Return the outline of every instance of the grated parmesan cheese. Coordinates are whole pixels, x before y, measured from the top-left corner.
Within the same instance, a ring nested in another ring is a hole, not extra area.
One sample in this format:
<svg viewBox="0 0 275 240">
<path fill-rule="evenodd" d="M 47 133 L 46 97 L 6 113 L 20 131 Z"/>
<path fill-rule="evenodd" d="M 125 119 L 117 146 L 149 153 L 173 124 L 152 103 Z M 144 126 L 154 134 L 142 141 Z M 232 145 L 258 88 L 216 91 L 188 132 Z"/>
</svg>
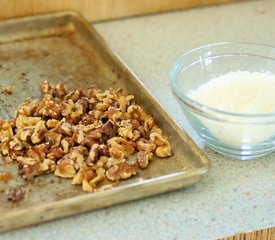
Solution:
<svg viewBox="0 0 275 240">
<path fill-rule="evenodd" d="M 275 112 L 275 76 L 269 73 L 252 72 L 244 71 L 239 71 L 235 72 L 231 72 L 216 78 L 214 78 L 202 85 L 197 89 L 189 92 L 188 96 L 192 99 L 209 107 L 224 111 L 247 114 L 258 114 Z"/>
<path fill-rule="evenodd" d="M 219 77 L 214 78 L 194 90 L 190 91 L 187 95 L 192 99 L 206 106 L 223 111 L 245 114 L 260 114 L 275 113 L 275 76 L 269 73 L 241 71 L 237 71 L 228 73 Z M 243 121 L 236 125 L 236 118 L 232 116 L 223 116 L 220 122 L 200 117 L 197 117 L 202 124 L 208 129 L 210 133 L 218 139 L 227 144 L 233 145 L 254 144 L 260 143 L 269 139 L 275 135 L 275 128 L 274 124 L 244 124 L 252 119 L 247 118 L 240 120 L 239 118 L 237 121 Z M 230 121 L 235 122 L 235 123 L 230 123 Z"/>
</svg>

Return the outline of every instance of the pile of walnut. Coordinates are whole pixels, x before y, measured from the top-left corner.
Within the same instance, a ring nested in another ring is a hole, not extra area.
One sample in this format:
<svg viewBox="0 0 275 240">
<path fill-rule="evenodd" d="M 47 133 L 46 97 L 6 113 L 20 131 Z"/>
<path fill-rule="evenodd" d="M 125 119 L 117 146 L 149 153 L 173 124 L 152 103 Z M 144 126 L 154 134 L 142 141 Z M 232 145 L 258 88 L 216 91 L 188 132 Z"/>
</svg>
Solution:
<svg viewBox="0 0 275 240">
<path fill-rule="evenodd" d="M 50 86 L 49 81 L 45 81 L 40 84 L 42 98 L 22 103 L 19 107 L 14 118 L 7 120 L 0 120 L 0 150 L 8 162 L 16 161 L 19 166 L 19 172 L 25 179 L 29 180 L 36 176 L 52 172 L 57 176 L 64 178 L 72 178 L 72 184 L 81 185 L 83 190 L 88 192 L 99 191 L 112 187 L 111 182 L 115 183 L 123 179 L 127 179 L 135 175 L 138 167 L 143 169 L 147 167 L 154 154 L 159 157 L 166 157 L 171 156 L 171 145 L 164 137 L 160 128 L 155 124 L 154 119 L 143 111 L 141 107 L 133 102 L 134 96 L 130 95 L 124 96 L 122 90 L 113 91 L 109 90 L 103 91 L 93 88 L 89 89 L 86 95 L 80 89 L 67 93 L 63 84 L 59 84 L 54 87 Z M 137 151 L 136 161 L 129 161 L 129 157 Z M 99 183 L 109 179 L 109 183 L 99 188 Z"/>
</svg>

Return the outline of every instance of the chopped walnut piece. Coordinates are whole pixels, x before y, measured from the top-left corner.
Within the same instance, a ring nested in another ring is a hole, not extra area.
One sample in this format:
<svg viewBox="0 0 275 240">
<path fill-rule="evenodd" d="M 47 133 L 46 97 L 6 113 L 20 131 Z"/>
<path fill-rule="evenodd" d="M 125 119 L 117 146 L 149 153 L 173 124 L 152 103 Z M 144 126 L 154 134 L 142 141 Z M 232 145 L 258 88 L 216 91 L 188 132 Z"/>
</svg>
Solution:
<svg viewBox="0 0 275 240">
<path fill-rule="evenodd" d="M 43 95 L 49 93 L 50 93 L 51 89 L 52 91 L 52 86 L 51 88 L 49 81 L 47 80 L 44 81 L 39 84 L 39 86 L 40 90 Z"/>
<path fill-rule="evenodd" d="M 140 151 L 137 154 L 137 162 L 139 167 L 143 169 L 144 169 L 148 166 L 149 162 L 153 157 L 153 153 L 152 152 Z"/>
<path fill-rule="evenodd" d="M 23 131 L 20 131 L 19 138 L 20 140 L 25 142 L 29 142 L 29 140 L 30 140 L 35 128 L 36 127 L 32 126 L 30 127 L 26 127 L 21 130 Z"/>
<path fill-rule="evenodd" d="M 107 142 L 108 148 L 109 146 L 110 156 L 111 156 L 115 158 L 117 157 L 113 154 L 119 152 L 122 154 L 121 158 L 128 158 L 134 151 L 134 143 L 123 138 L 119 137 L 114 137 L 110 139 Z"/>
<path fill-rule="evenodd" d="M 64 153 L 60 147 L 51 147 L 46 156 L 48 157 L 46 158 L 53 160 L 57 160 L 63 157 L 64 155 Z"/>
<path fill-rule="evenodd" d="M 74 178 L 75 174 L 76 176 L 76 171 L 73 165 L 69 164 L 66 164 L 62 159 L 57 163 L 56 168 L 54 172 L 55 175 L 63 178 Z"/>
<path fill-rule="evenodd" d="M 47 119 L 46 125 L 49 129 L 57 127 L 57 126 L 59 122 L 57 119 L 49 119 L 48 121 Z"/>
<path fill-rule="evenodd" d="M 26 128 L 24 127 L 31 126 L 35 126 L 40 120 L 41 122 L 41 118 L 39 117 L 28 117 L 20 115 L 19 115 L 16 120 L 16 128 L 19 129 Z"/>
<path fill-rule="evenodd" d="M 136 105 L 131 105 L 127 108 L 127 112 L 135 119 L 139 121 L 140 121 L 144 122 L 145 120 L 148 116 L 142 109 L 140 106 Z"/>
<path fill-rule="evenodd" d="M 156 144 L 157 148 L 155 152 L 158 157 L 168 157 L 172 155 L 171 150 L 171 146 L 168 140 L 166 139 L 160 134 L 156 132 L 152 132 L 150 135 L 150 139 Z"/>
<path fill-rule="evenodd" d="M 137 150 L 142 151 L 151 152 L 155 150 L 156 149 L 156 145 L 151 141 L 143 138 L 141 138 L 136 142 L 136 146 Z"/>
<path fill-rule="evenodd" d="M 35 125 L 35 127 L 34 131 L 31 137 L 31 140 L 33 144 L 37 144 L 42 142 L 44 139 L 44 134 L 47 130 L 45 124 L 45 122 L 41 120 Z"/>
<path fill-rule="evenodd" d="M 15 137 L 12 137 L 9 143 L 9 149 L 12 150 L 18 151 L 23 149 L 24 147 L 21 141 L 19 141 L 19 139 Z"/>
<path fill-rule="evenodd" d="M 136 164 L 134 163 L 129 162 L 124 159 L 112 166 L 107 170 L 106 175 L 107 178 L 112 181 L 117 181 L 123 179 L 127 179 L 131 177 L 136 174 Z"/>
<path fill-rule="evenodd" d="M 80 129 L 77 129 L 73 134 L 72 139 L 73 139 L 75 143 L 80 144 L 82 143 L 85 138 L 84 132 Z"/>
<path fill-rule="evenodd" d="M 82 184 L 83 180 L 89 181 L 95 177 L 95 173 L 94 172 L 91 168 L 85 165 L 82 165 L 77 173 L 74 177 L 72 181 L 72 184 L 76 185 L 81 184 Z"/>
<path fill-rule="evenodd" d="M 130 104 L 130 101 L 135 98 L 134 97 L 133 95 L 129 95 L 127 96 L 121 96 L 119 100 L 119 107 L 122 113 L 125 113 L 127 109 L 127 108 Z"/>
<path fill-rule="evenodd" d="M 61 134 L 64 135 L 68 136 L 72 136 L 72 125 L 68 123 L 62 123 L 58 125 L 56 131 Z"/>
<path fill-rule="evenodd" d="M 166 145 L 157 147 L 156 152 L 155 150 L 156 156 L 157 156 L 162 158 L 171 156 L 172 155 L 171 148 L 170 144 Z"/>
<path fill-rule="evenodd" d="M 90 181 L 89 182 L 89 183 L 92 187 L 96 187 L 97 184 L 101 182 L 105 179 L 105 175 L 106 171 L 104 168 L 100 168 L 96 170 L 96 177 L 94 178 Z"/>
<path fill-rule="evenodd" d="M 59 83 L 61 84 L 57 84 L 54 90 L 54 91 L 53 95 L 60 98 L 64 96 L 66 93 L 66 89 L 64 83 Z"/>
<path fill-rule="evenodd" d="M 45 144 L 41 144 L 39 145 L 31 146 L 26 152 L 28 157 L 32 159 L 36 159 L 43 160 L 45 157 L 47 153 L 47 146 Z"/>
<path fill-rule="evenodd" d="M 74 147 L 75 143 L 73 139 L 69 137 L 65 137 L 61 142 L 61 145 L 64 153 L 68 153 L 71 148 Z"/>
<path fill-rule="evenodd" d="M 51 142 L 51 146 L 58 147 L 60 144 L 62 138 L 62 134 L 51 131 L 47 131 L 49 132 L 46 132 L 44 136 L 46 136 L 44 137 L 48 139 L 46 140 Z"/>
<path fill-rule="evenodd" d="M 109 138 L 111 138 L 115 136 L 116 136 L 118 127 L 111 121 L 109 119 L 101 128 L 102 134 L 103 132 L 105 136 L 106 135 Z"/>
<path fill-rule="evenodd" d="M 71 114 L 72 112 L 72 110 L 74 106 L 74 102 L 70 99 L 69 98 L 68 102 L 62 102 L 60 106 L 61 110 L 61 111 L 62 116 L 66 116 L 65 117 Z"/>
<path fill-rule="evenodd" d="M 1 127 L 0 128 L 0 141 L 3 141 L 3 139 L 8 138 L 13 136 L 13 131 L 11 125 L 7 122 L 3 122 Z"/>
<path fill-rule="evenodd" d="M 43 109 L 42 115 L 45 116 L 56 119 L 60 117 L 61 111 L 60 106 L 52 101 L 49 101 L 45 106 Z"/>
</svg>

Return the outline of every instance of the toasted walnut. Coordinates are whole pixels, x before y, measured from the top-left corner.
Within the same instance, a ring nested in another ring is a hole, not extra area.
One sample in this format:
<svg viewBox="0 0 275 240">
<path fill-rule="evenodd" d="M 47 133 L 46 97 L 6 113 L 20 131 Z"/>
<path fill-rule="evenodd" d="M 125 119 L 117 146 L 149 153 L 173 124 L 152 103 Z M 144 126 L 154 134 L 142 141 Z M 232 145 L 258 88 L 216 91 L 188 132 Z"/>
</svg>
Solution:
<svg viewBox="0 0 275 240">
<path fill-rule="evenodd" d="M 141 136 L 141 133 L 137 130 L 134 130 L 133 133 L 132 141 L 136 142 L 134 141 L 138 140 Z"/>
<path fill-rule="evenodd" d="M 66 116 L 65 117 L 71 114 L 72 112 L 72 110 L 74 106 L 74 102 L 70 99 L 69 98 L 68 102 L 62 102 L 60 106 L 61 110 L 61 111 L 62 116 Z"/>
<path fill-rule="evenodd" d="M 53 160 L 57 160 L 63 157 L 64 155 L 64 153 L 60 147 L 52 147 L 48 152 L 46 156 L 48 157 L 46 158 Z"/>
<path fill-rule="evenodd" d="M 30 142 L 28 141 L 30 140 L 35 128 L 35 126 L 30 126 L 32 127 L 26 127 L 20 130 L 22 131 L 18 132 L 20 131 L 16 132 L 20 134 L 17 135 L 19 135 L 19 139 L 22 141 L 26 142 Z"/>
<path fill-rule="evenodd" d="M 7 137 L 3 139 L 1 143 L 1 153 L 6 156 L 7 155 L 8 155 L 10 150 L 9 149 L 9 143 L 11 138 Z"/>
<path fill-rule="evenodd" d="M 49 129 L 57 127 L 57 126 L 59 122 L 57 119 L 51 119 L 47 120 L 46 125 L 48 129 L 49 127 Z"/>
<path fill-rule="evenodd" d="M 127 111 L 132 117 L 133 118 L 139 121 L 140 121 L 144 122 L 145 120 L 148 116 L 142 109 L 140 106 L 136 105 L 130 105 L 127 109 Z"/>
<path fill-rule="evenodd" d="M 116 156 L 112 156 L 115 149 L 115 151 L 117 150 L 122 152 L 123 156 L 123 158 L 128 158 L 134 151 L 134 143 L 123 138 L 119 137 L 114 137 L 110 139 L 107 142 L 108 148 L 109 146 L 110 156 L 115 158 L 116 158 Z"/>
<path fill-rule="evenodd" d="M 90 181 L 89 180 L 89 184 L 93 187 L 96 187 L 97 184 L 101 182 L 105 179 L 105 174 L 106 170 L 102 168 L 100 168 L 96 170 L 96 177 L 94 178 Z"/>
<path fill-rule="evenodd" d="M 154 120 L 152 116 L 148 115 L 145 119 L 144 123 L 144 127 L 145 131 L 150 131 L 153 127 L 155 125 Z"/>
<path fill-rule="evenodd" d="M 79 113 L 83 114 L 87 112 L 89 108 L 89 100 L 85 97 L 80 98 L 75 104 L 75 107 Z"/>
<path fill-rule="evenodd" d="M 103 101 L 96 104 L 96 109 L 100 111 L 105 111 L 109 108 L 112 103 L 112 100 L 110 99 L 103 99 Z"/>
<path fill-rule="evenodd" d="M 150 141 L 143 138 L 140 138 L 136 143 L 136 148 L 140 151 L 152 152 L 153 151 L 156 149 L 156 145 L 150 140 Z"/>
<path fill-rule="evenodd" d="M 151 130 L 151 133 L 155 132 L 161 135 L 162 135 L 162 130 L 156 125 L 154 125 Z"/>
<path fill-rule="evenodd" d="M 82 153 L 78 150 L 80 149 L 74 149 L 70 154 L 71 155 L 70 157 L 73 162 L 74 160 L 74 165 L 75 169 L 79 169 L 81 165 L 82 165 L 84 161 L 84 157 Z"/>
<path fill-rule="evenodd" d="M 101 132 L 109 138 L 111 138 L 115 136 L 116 136 L 118 128 L 111 120 L 108 120 L 101 128 Z"/>
<path fill-rule="evenodd" d="M 62 138 L 62 134 L 51 131 L 49 131 L 45 133 L 45 139 L 46 137 L 48 141 L 51 141 L 51 146 L 53 146 L 58 147 L 60 144 Z"/>
<path fill-rule="evenodd" d="M 20 150 L 22 150 L 24 147 L 22 143 L 18 138 L 14 137 L 12 137 L 9 143 L 9 149 L 17 151 Z"/>
<path fill-rule="evenodd" d="M 56 119 L 60 117 L 61 111 L 61 110 L 58 104 L 54 103 L 53 101 L 49 101 L 45 106 L 43 109 L 42 115 L 45 116 Z"/>
<path fill-rule="evenodd" d="M 88 158 L 86 160 L 86 164 L 89 166 L 93 166 L 94 164 L 98 159 L 98 154 L 99 144 L 94 144 L 91 148 L 89 152 Z"/>
<path fill-rule="evenodd" d="M 51 89 L 52 91 L 52 86 L 51 88 L 49 81 L 47 80 L 44 81 L 39 84 L 39 87 L 42 94 L 45 94 L 50 93 Z"/>
<path fill-rule="evenodd" d="M 113 120 L 114 120 L 113 117 L 113 115 L 120 112 L 121 111 L 117 108 L 110 106 L 107 111 L 106 116 L 107 114 L 108 119 Z"/>
<path fill-rule="evenodd" d="M 44 121 L 40 120 L 35 126 L 34 132 L 33 133 L 31 137 L 31 140 L 33 144 L 41 143 L 44 139 L 44 133 L 47 131 Z"/>
<path fill-rule="evenodd" d="M 134 97 L 133 95 L 129 95 L 127 96 L 121 96 L 119 100 L 119 107 L 121 112 L 124 113 L 126 112 L 128 106 L 130 105 L 130 101 L 135 98 Z"/>
<path fill-rule="evenodd" d="M 72 184 L 76 185 L 81 184 L 82 184 L 83 180 L 89 181 L 95 177 L 95 173 L 94 172 L 91 168 L 85 165 L 82 165 L 77 173 L 74 177 L 72 181 Z"/>
<path fill-rule="evenodd" d="M 157 146 L 161 146 L 168 145 L 169 143 L 167 139 L 166 139 L 160 134 L 156 132 L 154 132 L 150 134 L 150 138 L 153 143 Z"/>
<path fill-rule="evenodd" d="M 38 101 L 39 100 L 29 101 L 28 100 L 24 102 L 19 106 L 15 115 L 18 117 L 19 115 L 26 116 L 27 116 L 27 117 L 32 115 L 34 109 Z"/>
<path fill-rule="evenodd" d="M 64 135 L 68 136 L 72 136 L 72 125 L 68 123 L 62 123 L 58 125 L 56 131 L 57 132 Z"/>
<path fill-rule="evenodd" d="M 153 153 L 152 152 L 140 151 L 137 154 L 137 162 L 139 167 L 143 169 L 144 169 L 148 166 L 149 162 L 153 157 Z"/>
<path fill-rule="evenodd" d="M 47 173 L 54 172 L 56 167 L 55 161 L 49 159 L 45 159 L 40 163 L 39 164 L 38 171 L 42 173 Z"/>
<path fill-rule="evenodd" d="M 64 83 L 59 83 L 61 84 L 57 84 L 54 90 L 54 91 L 53 95 L 60 98 L 64 96 L 66 93 L 66 91 Z"/>
<path fill-rule="evenodd" d="M 131 177 L 136 174 L 136 164 L 134 163 L 129 162 L 124 159 L 123 159 L 116 164 L 110 167 L 106 172 L 106 176 L 109 180 L 113 181 L 117 181 L 123 179 L 127 179 Z"/>
<path fill-rule="evenodd" d="M 108 163 L 109 159 L 109 157 L 105 156 L 100 156 L 99 160 L 97 161 L 96 162 L 92 167 L 93 170 L 98 170 L 96 169 L 102 168 L 106 169 L 107 168 L 106 164 Z"/>
<path fill-rule="evenodd" d="M 157 147 L 157 148 L 155 152 L 157 156 L 162 158 L 164 157 L 168 157 L 172 155 L 171 150 L 171 148 L 170 144 L 168 144 L 166 145 Z"/>
<path fill-rule="evenodd" d="M 26 152 L 28 157 L 32 159 L 36 159 L 43 160 L 45 158 L 47 151 L 47 146 L 45 144 L 41 144 L 39 145 L 31 146 Z"/>
<path fill-rule="evenodd" d="M 84 132 L 80 129 L 77 129 L 73 134 L 72 139 L 73 139 L 75 143 L 80 144 L 82 143 L 85 138 Z"/>
<path fill-rule="evenodd" d="M 111 158 L 108 158 L 106 163 L 105 164 L 105 168 L 108 169 L 112 166 L 118 164 L 121 160 L 122 159 L 118 159 L 110 157 Z"/>
<path fill-rule="evenodd" d="M 157 146 L 157 148 L 155 152 L 158 157 L 168 157 L 172 155 L 171 150 L 171 146 L 168 140 L 166 139 L 160 134 L 156 132 L 152 132 L 150 135 L 150 138 L 153 143 Z"/>
<path fill-rule="evenodd" d="M 35 126 L 40 120 L 41 122 L 41 118 L 39 117 L 28 117 L 20 115 L 20 116 L 17 117 L 16 122 L 16 127 L 17 129 L 21 129 L 29 126 Z"/>
<path fill-rule="evenodd" d="M 120 124 L 120 128 L 118 129 L 118 133 L 121 137 L 126 138 L 132 139 L 134 135 L 133 132 L 132 125 L 129 120 L 122 120 Z"/>
<path fill-rule="evenodd" d="M 93 192 L 94 189 L 85 178 L 82 182 L 82 190 L 85 192 Z"/>
<path fill-rule="evenodd" d="M 70 118 L 70 122 L 74 123 L 72 124 L 77 124 L 81 119 L 82 118 L 82 114 L 78 109 L 77 111 L 73 111 L 69 116 Z M 68 118 L 67 119 L 68 121 Z"/>
<path fill-rule="evenodd" d="M 13 131 L 11 126 L 8 122 L 4 122 L 0 128 L 0 141 L 3 141 L 3 139 L 8 138 L 13 136 Z"/>
<path fill-rule="evenodd" d="M 61 142 L 61 145 L 64 153 L 68 153 L 71 148 L 74 147 L 75 143 L 73 139 L 69 137 L 64 138 Z"/>
<path fill-rule="evenodd" d="M 55 175 L 64 178 L 72 178 L 76 175 L 76 171 L 74 165 L 74 161 L 70 159 L 71 154 L 67 154 L 61 159 L 57 162 L 56 168 L 54 172 Z"/>
<path fill-rule="evenodd" d="M 65 100 L 69 101 L 68 100 L 70 99 L 74 102 L 76 102 L 85 95 L 83 93 L 81 90 L 78 89 L 69 93 L 65 96 Z"/>
</svg>

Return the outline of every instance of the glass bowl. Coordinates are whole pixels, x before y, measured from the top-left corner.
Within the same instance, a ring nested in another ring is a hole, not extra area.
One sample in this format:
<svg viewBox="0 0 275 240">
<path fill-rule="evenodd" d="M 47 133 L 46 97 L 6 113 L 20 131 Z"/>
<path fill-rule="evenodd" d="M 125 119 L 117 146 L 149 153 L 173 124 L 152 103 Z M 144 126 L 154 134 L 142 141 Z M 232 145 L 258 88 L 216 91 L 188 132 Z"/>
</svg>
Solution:
<svg viewBox="0 0 275 240">
<path fill-rule="evenodd" d="M 170 80 L 172 91 L 178 101 L 187 120 L 198 135 L 215 151 L 229 156 L 236 159 L 247 160 L 262 156 L 271 152 L 275 149 L 275 112 L 261 114 L 230 112 L 217 109 L 204 105 L 188 97 L 189 92 L 197 88 L 211 79 L 232 72 L 242 71 L 266 73 L 275 75 L 275 48 L 264 45 L 248 43 L 227 42 L 208 45 L 197 48 L 182 55 L 174 64 L 170 72 Z M 226 97 L 230 98 L 230 92 L 228 92 Z"/>
</svg>

